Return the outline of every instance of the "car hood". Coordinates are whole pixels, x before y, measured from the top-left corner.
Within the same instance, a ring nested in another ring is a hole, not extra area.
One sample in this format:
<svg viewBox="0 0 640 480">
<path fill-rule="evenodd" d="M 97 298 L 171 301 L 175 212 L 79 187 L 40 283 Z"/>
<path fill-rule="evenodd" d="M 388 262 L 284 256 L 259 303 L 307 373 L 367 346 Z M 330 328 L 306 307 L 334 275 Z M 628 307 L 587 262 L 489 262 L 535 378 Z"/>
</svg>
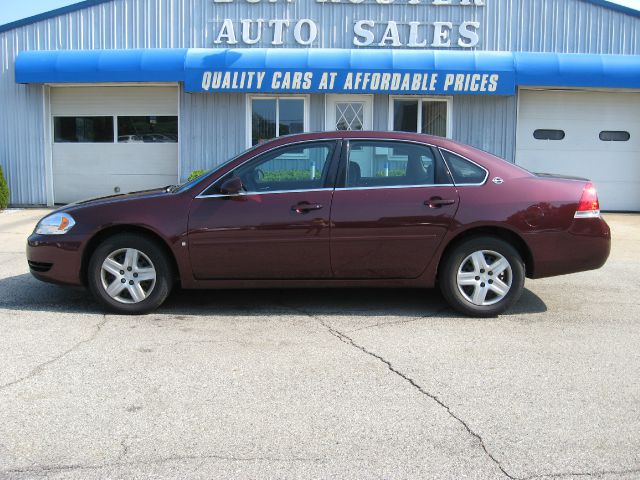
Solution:
<svg viewBox="0 0 640 480">
<path fill-rule="evenodd" d="M 55 211 L 72 211 L 87 207 L 111 203 L 122 202 L 143 198 L 167 195 L 169 194 L 168 187 L 161 187 L 163 188 L 158 188 L 140 191 L 93 198 L 80 201 L 66 205 Z"/>
</svg>

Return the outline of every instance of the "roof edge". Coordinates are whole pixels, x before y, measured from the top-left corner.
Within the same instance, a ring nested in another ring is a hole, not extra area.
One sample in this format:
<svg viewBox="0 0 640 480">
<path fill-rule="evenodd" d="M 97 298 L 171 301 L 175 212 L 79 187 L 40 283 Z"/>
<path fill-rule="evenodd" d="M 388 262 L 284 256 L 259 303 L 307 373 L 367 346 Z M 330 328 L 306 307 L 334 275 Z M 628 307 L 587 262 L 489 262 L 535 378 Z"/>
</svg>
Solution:
<svg viewBox="0 0 640 480">
<path fill-rule="evenodd" d="M 113 0 L 84 0 L 79 2 L 63 7 L 38 14 L 11 22 L 0 26 L 0 33 L 2 33 L 21 27 L 56 17 L 62 15 L 101 4 L 115 1 Z"/>
<path fill-rule="evenodd" d="M 11 22 L 0 26 L 0 33 L 2 33 L 21 27 L 56 17 L 62 15 L 101 4 L 116 1 L 114 0 L 85 0 L 63 7 Z M 622 5 L 606 0 L 582 0 L 582 1 L 622 13 L 638 18 L 640 18 L 640 10 Z"/>
<path fill-rule="evenodd" d="M 616 11 L 627 14 L 636 18 L 640 18 L 640 10 L 634 8 L 619 4 L 606 0 L 583 0 L 583 1 Z"/>
</svg>

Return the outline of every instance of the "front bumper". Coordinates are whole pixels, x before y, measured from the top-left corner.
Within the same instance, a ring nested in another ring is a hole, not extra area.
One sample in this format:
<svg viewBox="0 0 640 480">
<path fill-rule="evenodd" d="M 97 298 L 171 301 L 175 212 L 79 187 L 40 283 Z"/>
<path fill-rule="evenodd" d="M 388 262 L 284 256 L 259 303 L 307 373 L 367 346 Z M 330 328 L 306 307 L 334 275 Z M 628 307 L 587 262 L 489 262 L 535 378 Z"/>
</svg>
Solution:
<svg viewBox="0 0 640 480">
<path fill-rule="evenodd" d="M 31 274 L 36 278 L 46 282 L 73 285 L 82 285 L 82 249 L 83 243 L 80 238 L 69 235 L 44 235 L 32 234 L 27 241 L 26 255 Z"/>
</svg>

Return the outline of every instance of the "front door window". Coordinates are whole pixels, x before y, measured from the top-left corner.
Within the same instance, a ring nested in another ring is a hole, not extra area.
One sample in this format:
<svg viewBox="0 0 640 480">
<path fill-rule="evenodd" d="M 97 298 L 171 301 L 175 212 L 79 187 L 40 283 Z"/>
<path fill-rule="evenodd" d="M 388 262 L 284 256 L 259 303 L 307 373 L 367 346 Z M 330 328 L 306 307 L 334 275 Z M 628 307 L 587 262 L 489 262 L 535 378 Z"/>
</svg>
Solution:
<svg viewBox="0 0 640 480">
<path fill-rule="evenodd" d="M 310 190 L 322 188 L 325 173 L 335 145 L 334 141 L 322 142 L 288 146 L 265 154 L 257 159 L 238 168 L 232 173 L 241 179 L 247 193 L 271 192 L 276 191 Z"/>
</svg>

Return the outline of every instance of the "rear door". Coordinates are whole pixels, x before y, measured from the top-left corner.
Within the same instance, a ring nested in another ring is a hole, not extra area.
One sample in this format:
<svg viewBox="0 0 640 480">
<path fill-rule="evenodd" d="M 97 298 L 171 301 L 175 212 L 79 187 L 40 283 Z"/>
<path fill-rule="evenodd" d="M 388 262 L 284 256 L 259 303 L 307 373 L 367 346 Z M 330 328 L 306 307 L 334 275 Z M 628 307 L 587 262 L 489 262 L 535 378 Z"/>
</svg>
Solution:
<svg viewBox="0 0 640 480">
<path fill-rule="evenodd" d="M 344 144 L 338 183 L 332 205 L 331 265 L 335 278 L 416 278 L 424 271 L 450 226 L 458 207 L 459 199 L 457 191 L 450 178 L 440 155 L 436 149 L 420 143 L 371 139 L 352 139 Z"/>
</svg>

